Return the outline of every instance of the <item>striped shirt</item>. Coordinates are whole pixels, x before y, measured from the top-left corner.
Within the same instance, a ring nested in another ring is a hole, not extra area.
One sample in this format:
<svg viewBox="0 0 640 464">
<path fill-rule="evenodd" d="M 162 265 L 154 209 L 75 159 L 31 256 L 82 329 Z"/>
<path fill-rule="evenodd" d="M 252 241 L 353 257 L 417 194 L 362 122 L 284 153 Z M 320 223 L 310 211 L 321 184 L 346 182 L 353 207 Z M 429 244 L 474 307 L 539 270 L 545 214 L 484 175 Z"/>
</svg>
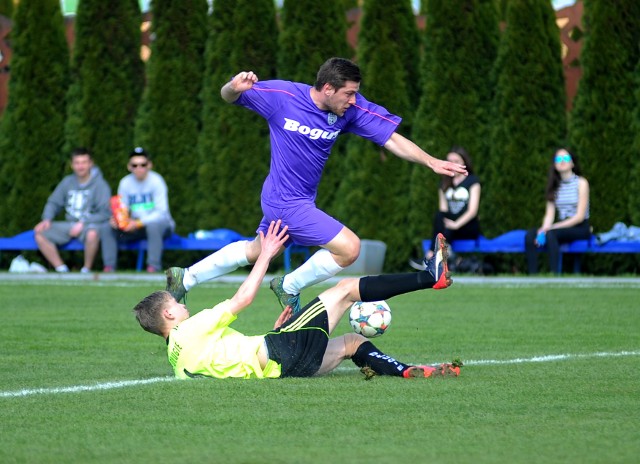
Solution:
<svg viewBox="0 0 640 464">
<path fill-rule="evenodd" d="M 574 174 L 569 180 L 561 180 L 560 184 L 556 193 L 555 203 L 557 214 L 559 220 L 564 220 L 575 215 L 577 211 L 579 200 L 579 181 L 580 177 Z M 584 219 L 589 219 L 589 202 L 587 206 Z"/>
</svg>

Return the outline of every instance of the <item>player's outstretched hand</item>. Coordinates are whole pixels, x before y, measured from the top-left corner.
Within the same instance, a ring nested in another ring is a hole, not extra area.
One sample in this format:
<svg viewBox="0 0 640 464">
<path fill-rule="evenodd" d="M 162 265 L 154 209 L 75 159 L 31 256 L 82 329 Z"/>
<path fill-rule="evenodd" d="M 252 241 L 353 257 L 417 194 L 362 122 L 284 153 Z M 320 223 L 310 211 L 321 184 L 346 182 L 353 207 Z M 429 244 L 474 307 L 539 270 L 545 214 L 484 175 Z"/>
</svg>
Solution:
<svg viewBox="0 0 640 464">
<path fill-rule="evenodd" d="M 253 87 L 254 83 L 258 82 L 258 78 L 253 71 L 244 71 L 239 73 L 232 79 L 231 83 L 231 87 L 236 93 L 241 93 L 250 89 Z"/>
<path fill-rule="evenodd" d="M 261 231 L 260 233 L 261 245 L 261 255 L 263 254 L 267 255 L 270 259 L 277 255 L 280 249 L 282 248 L 290 236 L 287 234 L 288 226 L 281 227 L 281 220 L 276 221 L 271 221 L 269 228 L 266 235 Z"/>
<path fill-rule="evenodd" d="M 290 318 L 293 315 L 291 306 L 286 306 L 282 312 L 277 319 L 274 325 L 274 329 L 276 329 L 280 327 L 286 323 Z"/>
<path fill-rule="evenodd" d="M 466 168 L 466 166 L 451 162 L 446 160 L 434 159 L 432 162 L 431 167 L 434 172 L 438 174 L 445 175 L 452 177 L 457 173 L 468 175 Z"/>
</svg>

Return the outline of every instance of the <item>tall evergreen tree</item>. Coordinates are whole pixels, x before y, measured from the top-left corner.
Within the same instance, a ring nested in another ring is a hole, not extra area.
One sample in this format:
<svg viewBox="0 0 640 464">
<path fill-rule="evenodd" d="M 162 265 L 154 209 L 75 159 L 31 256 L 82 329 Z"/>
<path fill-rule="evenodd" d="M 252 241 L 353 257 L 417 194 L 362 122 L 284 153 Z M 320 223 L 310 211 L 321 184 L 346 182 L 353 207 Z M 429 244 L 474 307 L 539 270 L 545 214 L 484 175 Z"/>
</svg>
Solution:
<svg viewBox="0 0 640 464">
<path fill-rule="evenodd" d="M 205 68 L 201 94 L 202 110 L 201 120 L 202 128 L 199 135 L 197 148 L 198 156 L 197 190 L 199 199 L 197 203 L 198 219 L 197 227 L 201 229 L 208 229 L 229 226 L 214 218 L 219 208 L 217 197 L 215 192 L 221 182 L 226 182 L 225 178 L 221 173 L 221 166 L 217 166 L 217 143 L 223 144 L 220 138 L 229 131 L 225 121 L 218 118 L 220 112 L 228 105 L 220 96 L 220 89 L 237 70 L 233 69 L 228 59 L 232 52 L 234 29 L 228 26 L 233 23 L 236 0 L 214 0 L 212 13 L 209 17 L 209 23 L 205 54 Z"/>
<path fill-rule="evenodd" d="M 548 0 L 512 0 L 508 3 L 506 29 L 501 38 L 495 70 L 497 74 L 496 95 L 493 103 L 494 123 L 491 140 L 492 148 L 483 185 L 483 202 L 486 206 L 483 218 L 483 228 L 486 235 L 494 236 L 512 229 L 534 227 L 540 223 L 545 207 L 544 192 L 550 157 L 556 147 L 563 144 L 566 124 L 564 79 L 562 68 L 560 41 L 553 8 Z"/>
<path fill-rule="evenodd" d="M 632 194 L 640 190 L 640 157 L 636 156 L 632 156 L 631 163 L 629 193 L 629 199 L 630 221 L 633 224 L 640 224 L 640 196 Z M 635 67 L 635 107 L 633 121 L 632 132 L 635 136 L 633 143 L 633 153 L 637 154 L 640 153 L 640 59 Z"/>
<path fill-rule="evenodd" d="M 281 12 L 281 30 L 279 38 L 278 61 L 278 75 L 283 79 L 313 84 L 318 68 L 327 59 L 335 56 L 349 58 L 351 51 L 346 39 L 347 22 L 344 6 L 344 0 L 329 0 L 321 3 L 313 0 L 284 0 Z"/>
<path fill-rule="evenodd" d="M 127 157 L 134 144 L 134 123 L 144 83 L 144 65 L 140 57 L 141 36 L 140 31 L 141 12 L 137 0 L 129 0 L 111 3 L 98 0 L 82 0 L 78 5 L 75 23 L 75 45 L 73 51 L 71 73 L 72 81 L 68 94 L 68 115 L 66 123 L 66 151 L 70 151 L 79 146 L 87 147 L 92 150 L 96 164 L 103 170 L 105 178 L 114 188 L 125 172 Z"/>
<path fill-rule="evenodd" d="M 7 102 L 7 91 L 10 69 L 10 60 L 11 50 L 9 44 L 10 42 L 11 18 L 13 14 L 13 0 L 0 0 L 0 101 L 0 119 L 1 121 Z"/>
<path fill-rule="evenodd" d="M 638 153 L 633 147 L 632 115 L 636 104 L 633 97 L 634 81 L 634 70 L 640 58 L 640 2 L 632 0 L 609 2 L 601 0 L 584 0 L 584 14 L 585 34 L 581 57 L 583 71 L 571 116 L 570 136 L 581 162 L 585 176 L 590 182 L 591 222 L 595 230 L 609 230 L 617 221 L 628 222 L 632 214 L 637 217 L 637 193 L 629 188 L 632 178 L 637 178 L 630 168 L 637 161 Z"/>
<path fill-rule="evenodd" d="M 152 155 L 155 169 L 165 178 L 168 185 L 170 206 L 179 232 L 185 233 L 194 229 L 197 223 L 193 181 L 197 175 L 197 142 L 200 129 L 201 106 L 199 98 L 202 86 L 204 63 L 203 58 L 207 33 L 207 17 L 208 5 L 206 0 L 155 0 L 152 4 L 154 41 L 151 47 L 151 56 L 148 64 L 147 85 L 143 97 L 143 104 L 136 129 L 136 141 Z"/>
<path fill-rule="evenodd" d="M 68 78 L 68 50 L 59 0 L 32 0 L 19 3 L 13 15 L 14 24 L 12 35 L 13 51 L 10 86 L 10 99 L 1 123 L 0 136 L 0 189 L 3 193 L 3 200 L 0 204 L 0 222 L 5 236 L 33 227 L 38 221 L 46 200 L 67 167 L 68 154 L 63 154 L 65 107 L 65 95 Z"/>
<path fill-rule="evenodd" d="M 281 12 L 281 28 L 278 53 L 278 74 L 283 79 L 314 84 L 317 71 L 321 64 L 331 57 L 352 57 L 353 53 L 347 41 L 347 30 L 345 0 L 331 0 L 323 2 L 312 0 L 285 0 Z M 325 167 L 318 194 L 317 203 L 320 208 L 330 210 L 338 186 L 342 179 L 343 173 L 343 163 L 346 144 L 346 138 L 339 138 Z"/>
<path fill-rule="evenodd" d="M 452 0 L 445 2 L 433 1 L 425 2 L 426 10 L 425 53 L 422 62 L 423 93 L 413 129 L 413 140 L 436 157 L 443 158 L 453 145 L 461 145 L 469 152 L 474 162 L 474 171 L 483 180 L 489 149 L 490 105 L 494 86 L 490 76 L 496 57 L 499 38 L 498 17 L 494 0 Z M 430 236 L 432 218 L 438 207 L 437 189 L 441 179 L 422 166 L 412 166 L 411 195 L 411 205 L 408 224 L 416 246 L 421 249 L 421 239 Z"/>
<path fill-rule="evenodd" d="M 421 92 L 420 60 L 421 56 L 421 41 L 416 19 L 410 0 L 397 0 L 393 2 L 388 2 L 377 0 L 364 0 L 357 49 L 357 61 L 364 63 L 372 57 L 381 54 L 379 48 L 382 41 L 394 41 L 393 48 L 398 56 L 401 68 L 395 72 L 404 83 L 411 111 L 403 115 L 403 133 L 408 135 L 411 131 L 411 123 L 420 98 Z M 382 31 L 385 37 L 377 37 L 376 32 Z M 393 86 L 395 82 L 390 82 L 388 86 Z"/>
<path fill-rule="evenodd" d="M 403 267 L 410 250 L 407 228 L 405 227 L 408 202 L 409 163 L 359 137 L 351 137 L 348 142 L 343 181 L 336 196 L 335 214 L 362 238 L 381 240 L 387 244 L 385 268 L 393 270 Z M 410 1 L 389 2 L 382 0 L 366 0 L 364 4 L 357 53 L 363 76 L 361 91 L 366 98 L 383 106 L 392 112 L 410 120 L 417 102 L 412 95 L 416 95 L 417 70 L 413 71 L 419 62 L 419 37 Z M 399 128 L 400 133 L 405 131 L 409 125 L 404 123 Z"/>
<path fill-rule="evenodd" d="M 10 18 L 12 17 L 14 7 L 13 0 L 0 0 L 0 15 Z"/>
<path fill-rule="evenodd" d="M 264 120 L 254 112 L 226 103 L 217 109 L 215 120 L 207 120 L 203 130 L 209 140 L 210 154 L 200 153 L 208 158 L 201 160 L 201 187 L 214 201 L 208 200 L 211 208 L 206 218 L 202 218 L 201 226 L 209 228 L 230 228 L 246 235 L 253 235 L 262 215 L 259 198 L 262 184 L 268 172 L 270 156 L 268 127 Z M 215 63 L 222 63 L 219 70 L 207 69 L 214 74 L 205 76 L 218 90 L 217 97 L 212 89 L 207 98 L 219 98 L 219 88 L 238 72 L 252 70 L 262 80 L 276 78 L 276 56 L 278 35 L 275 6 L 273 0 L 236 0 L 232 19 L 225 22 L 220 29 L 213 30 L 210 39 L 214 41 L 210 57 L 217 57 Z M 218 0 L 214 4 L 213 14 L 228 17 L 229 7 Z"/>
</svg>

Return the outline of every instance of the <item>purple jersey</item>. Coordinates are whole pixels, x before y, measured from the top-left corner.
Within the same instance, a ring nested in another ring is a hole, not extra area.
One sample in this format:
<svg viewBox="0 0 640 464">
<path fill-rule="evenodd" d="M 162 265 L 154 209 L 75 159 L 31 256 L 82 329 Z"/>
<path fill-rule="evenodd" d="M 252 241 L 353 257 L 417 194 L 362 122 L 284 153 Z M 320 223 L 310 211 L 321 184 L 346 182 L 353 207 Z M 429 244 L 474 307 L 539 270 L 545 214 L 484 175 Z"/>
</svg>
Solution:
<svg viewBox="0 0 640 464">
<path fill-rule="evenodd" d="M 383 146 L 400 124 L 401 118 L 388 112 L 385 108 L 368 101 L 360 94 L 356 94 L 356 103 L 352 106 L 340 117 L 331 112 L 319 110 L 310 96 L 311 85 L 278 80 L 272 80 L 257 83 L 249 90 L 242 93 L 236 103 L 254 111 L 266 119 L 270 128 L 271 158 L 270 171 L 263 185 L 261 197 L 262 202 L 272 206 L 284 206 L 289 207 L 298 202 L 314 202 L 323 169 L 338 135 L 343 132 L 350 132 Z"/>
</svg>

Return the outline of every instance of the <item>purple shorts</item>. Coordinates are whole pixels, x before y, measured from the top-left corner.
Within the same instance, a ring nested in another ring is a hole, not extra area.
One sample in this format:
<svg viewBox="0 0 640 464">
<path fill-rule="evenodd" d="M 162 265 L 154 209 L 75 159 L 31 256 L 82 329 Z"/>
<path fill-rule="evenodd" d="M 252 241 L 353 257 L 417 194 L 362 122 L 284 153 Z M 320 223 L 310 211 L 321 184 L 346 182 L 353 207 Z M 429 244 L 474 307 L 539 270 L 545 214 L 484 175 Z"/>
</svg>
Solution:
<svg viewBox="0 0 640 464">
<path fill-rule="evenodd" d="M 262 202 L 262 208 L 264 216 L 256 232 L 262 231 L 266 234 L 271 221 L 282 220 L 282 224 L 288 226 L 288 233 L 290 237 L 285 246 L 293 244 L 308 246 L 320 246 L 325 245 L 338 235 L 344 226 L 336 219 L 319 209 L 312 203 L 297 204 L 296 206 L 287 208 L 276 207 L 272 207 Z"/>
</svg>

